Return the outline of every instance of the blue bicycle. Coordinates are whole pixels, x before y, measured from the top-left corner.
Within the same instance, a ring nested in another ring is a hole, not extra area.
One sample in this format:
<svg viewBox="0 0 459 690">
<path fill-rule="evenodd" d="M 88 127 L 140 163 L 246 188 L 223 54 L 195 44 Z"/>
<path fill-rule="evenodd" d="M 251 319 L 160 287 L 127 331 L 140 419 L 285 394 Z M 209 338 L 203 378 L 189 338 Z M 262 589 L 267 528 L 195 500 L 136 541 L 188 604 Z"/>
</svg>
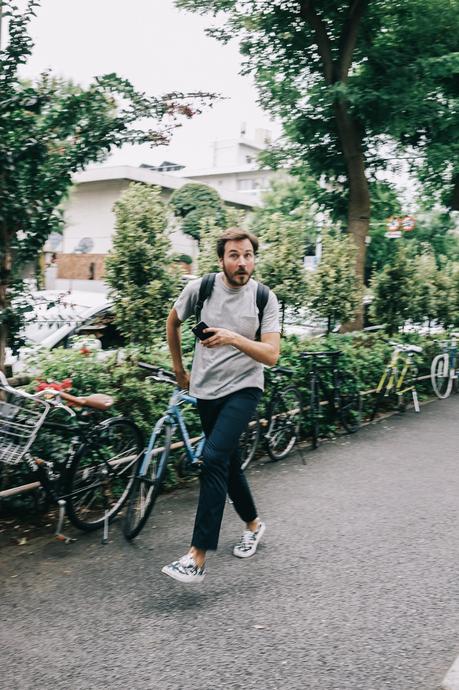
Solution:
<svg viewBox="0 0 459 690">
<path fill-rule="evenodd" d="M 155 381 L 172 385 L 174 389 L 170 398 L 167 411 L 156 423 L 151 434 L 148 445 L 138 465 L 127 503 L 127 509 L 123 525 L 123 533 L 128 540 L 134 539 L 144 527 L 151 513 L 164 481 L 168 462 L 173 445 L 172 440 L 177 430 L 182 440 L 183 450 L 180 465 L 180 475 L 198 475 L 202 463 L 201 459 L 206 437 L 202 434 L 195 438 L 190 437 L 180 406 L 185 402 L 196 406 L 196 399 L 186 391 L 178 388 L 173 373 L 145 363 L 139 363 L 140 367 L 148 371 L 149 377 Z M 241 438 L 241 461 L 244 469 L 255 453 L 258 438 L 259 423 L 248 423 L 248 429 Z"/>
</svg>

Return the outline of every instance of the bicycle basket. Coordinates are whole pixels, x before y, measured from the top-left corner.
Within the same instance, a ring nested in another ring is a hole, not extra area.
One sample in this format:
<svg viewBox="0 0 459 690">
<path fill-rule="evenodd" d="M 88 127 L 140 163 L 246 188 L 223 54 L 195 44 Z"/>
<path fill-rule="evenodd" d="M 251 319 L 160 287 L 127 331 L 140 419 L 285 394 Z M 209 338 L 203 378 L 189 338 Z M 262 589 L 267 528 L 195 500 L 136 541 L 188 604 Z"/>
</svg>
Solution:
<svg viewBox="0 0 459 690">
<path fill-rule="evenodd" d="M 17 393 L 8 392 L 5 400 L 0 400 L 0 462 L 13 465 L 19 463 L 27 452 L 35 439 L 37 433 L 47 414 L 49 407 L 44 401 L 34 400 Z"/>
</svg>

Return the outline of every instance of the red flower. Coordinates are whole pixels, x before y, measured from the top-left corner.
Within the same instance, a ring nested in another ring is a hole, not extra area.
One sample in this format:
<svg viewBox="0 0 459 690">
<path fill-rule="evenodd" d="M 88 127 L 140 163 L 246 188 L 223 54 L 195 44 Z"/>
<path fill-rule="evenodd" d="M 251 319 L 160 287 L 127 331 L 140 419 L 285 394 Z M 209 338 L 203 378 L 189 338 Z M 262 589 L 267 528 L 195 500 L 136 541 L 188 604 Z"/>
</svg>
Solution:
<svg viewBox="0 0 459 690">
<path fill-rule="evenodd" d="M 50 381 L 46 381 L 40 380 L 36 385 L 36 392 L 42 391 L 48 389 L 59 391 L 63 391 L 68 390 L 72 388 L 72 380 L 69 378 L 65 378 L 62 382 Z"/>
</svg>

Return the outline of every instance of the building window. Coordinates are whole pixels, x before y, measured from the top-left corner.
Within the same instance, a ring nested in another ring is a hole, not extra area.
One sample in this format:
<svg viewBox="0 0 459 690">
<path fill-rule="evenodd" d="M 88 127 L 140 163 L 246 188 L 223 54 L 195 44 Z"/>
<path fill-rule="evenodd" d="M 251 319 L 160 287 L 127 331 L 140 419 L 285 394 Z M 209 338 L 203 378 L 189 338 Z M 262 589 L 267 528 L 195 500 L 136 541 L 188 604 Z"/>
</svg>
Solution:
<svg viewBox="0 0 459 690">
<path fill-rule="evenodd" d="M 241 191 L 251 191 L 255 188 L 254 185 L 254 180 L 247 178 L 237 179 L 237 189 Z"/>
</svg>

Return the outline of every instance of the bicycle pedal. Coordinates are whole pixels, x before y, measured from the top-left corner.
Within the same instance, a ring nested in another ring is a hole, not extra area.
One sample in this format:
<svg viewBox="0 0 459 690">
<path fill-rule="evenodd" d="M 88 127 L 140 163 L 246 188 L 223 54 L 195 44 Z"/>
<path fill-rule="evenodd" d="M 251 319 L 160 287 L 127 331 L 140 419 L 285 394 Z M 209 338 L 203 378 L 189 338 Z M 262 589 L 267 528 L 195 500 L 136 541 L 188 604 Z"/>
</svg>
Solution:
<svg viewBox="0 0 459 690">
<path fill-rule="evenodd" d="M 175 467 L 177 474 L 180 479 L 191 479 L 197 477 L 200 473 L 203 465 L 202 461 L 191 463 L 187 460 L 182 460 L 176 463 Z"/>
</svg>

